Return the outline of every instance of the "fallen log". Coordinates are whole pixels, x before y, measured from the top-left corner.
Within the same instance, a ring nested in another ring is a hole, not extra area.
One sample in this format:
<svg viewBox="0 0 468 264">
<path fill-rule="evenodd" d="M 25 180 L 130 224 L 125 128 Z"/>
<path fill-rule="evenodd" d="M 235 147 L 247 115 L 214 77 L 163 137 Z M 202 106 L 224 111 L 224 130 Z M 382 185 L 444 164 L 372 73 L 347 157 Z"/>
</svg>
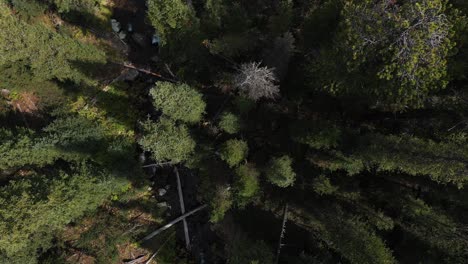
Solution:
<svg viewBox="0 0 468 264">
<path fill-rule="evenodd" d="M 206 204 L 198 207 L 189 212 L 186 213 L 178 217 L 162 227 L 158 229 L 146 236 L 140 241 L 143 241 L 148 240 L 162 232 L 166 230 L 175 224 L 189 216 L 207 207 L 207 205 Z"/>
<path fill-rule="evenodd" d="M 287 219 L 288 208 L 288 204 L 286 204 L 284 208 L 283 215 L 282 228 L 280 234 L 277 251 L 275 264 L 279 262 L 280 252 L 283 245 L 282 242 L 283 237 L 284 239 L 285 230 Z"/>
<path fill-rule="evenodd" d="M 177 167 L 174 167 L 174 172 L 176 176 L 177 182 L 179 199 L 180 203 L 181 213 L 184 214 L 185 212 L 185 207 L 180 178 Z M 184 232 L 186 244 L 186 249 L 189 250 L 190 250 L 190 239 L 189 235 L 187 222 L 185 218 L 181 221 L 183 221 Z"/>
<path fill-rule="evenodd" d="M 136 70 L 143 73 L 155 76 L 159 78 L 170 82 L 177 83 L 177 80 L 165 77 L 160 74 L 146 69 L 140 68 L 128 63 L 120 63 L 114 62 L 114 63 L 122 66 L 128 68 Z"/>
<path fill-rule="evenodd" d="M 126 264 L 136 264 L 141 263 L 146 259 L 146 255 L 141 255 L 136 258 L 130 261 L 123 262 Z"/>
</svg>

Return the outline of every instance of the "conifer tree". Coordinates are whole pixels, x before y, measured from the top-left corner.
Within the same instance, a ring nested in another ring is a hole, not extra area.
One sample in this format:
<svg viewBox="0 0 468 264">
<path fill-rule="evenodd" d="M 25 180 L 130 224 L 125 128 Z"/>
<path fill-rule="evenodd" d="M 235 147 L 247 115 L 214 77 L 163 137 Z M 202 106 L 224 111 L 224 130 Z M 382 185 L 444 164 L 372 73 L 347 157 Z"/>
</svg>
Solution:
<svg viewBox="0 0 468 264">
<path fill-rule="evenodd" d="M 0 3 L 0 27 L 4 29 L 0 33 L 0 69 L 4 70 L 9 69 L 13 69 L 15 74 L 10 74 L 11 78 L 19 78 L 16 80 L 7 80 L 13 82 L 19 82 L 23 78 L 31 79 L 31 81 L 39 81 L 52 80 L 80 82 L 91 82 L 91 80 L 86 74 L 86 68 L 93 64 L 102 64 L 106 62 L 105 54 L 95 47 L 78 41 L 53 31 L 40 24 L 28 24 L 15 16 L 7 5 Z"/>
<path fill-rule="evenodd" d="M 272 183 L 280 187 L 287 187 L 293 185 L 295 180 L 296 175 L 292 168 L 292 160 L 289 156 L 285 155 L 280 157 L 276 157 L 271 159 L 265 172 L 268 180 Z"/>
<path fill-rule="evenodd" d="M 139 143 L 144 150 L 151 152 L 153 158 L 157 161 L 162 162 L 167 161 L 177 163 L 185 161 L 194 150 L 196 143 L 191 137 L 188 128 L 182 124 L 177 124 L 171 120 L 166 118 L 162 118 L 156 123 L 149 120 L 141 124 L 145 135 L 139 140 Z"/>
<path fill-rule="evenodd" d="M 234 139 L 233 139 L 226 141 L 222 146 L 220 151 L 220 155 L 221 159 L 225 161 L 229 166 L 229 167 L 233 167 L 241 162 L 245 159 L 246 159 L 248 152 L 248 146 L 246 142 L 242 140 Z"/>
<path fill-rule="evenodd" d="M 48 175 L 33 174 L 25 178 L 14 180 L 1 188 L 0 197 L 0 255 L 5 262 L 12 263 L 37 263 L 37 254 L 45 251 L 51 247 L 53 236 L 67 224 L 103 203 L 112 193 L 117 193 L 126 183 L 125 179 L 114 178 L 106 172 L 82 164 L 72 173 L 62 172 L 58 174 Z"/>
<path fill-rule="evenodd" d="M 167 82 L 157 82 L 155 88 L 151 89 L 150 93 L 154 100 L 153 103 L 156 109 L 161 110 L 166 115 L 175 120 L 178 120 L 189 123 L 195 123 L 200 121 L 205 110 L 206 105 L 202 98 L 201 94 L 186 84 L 177 85 Z"/>
</svg>

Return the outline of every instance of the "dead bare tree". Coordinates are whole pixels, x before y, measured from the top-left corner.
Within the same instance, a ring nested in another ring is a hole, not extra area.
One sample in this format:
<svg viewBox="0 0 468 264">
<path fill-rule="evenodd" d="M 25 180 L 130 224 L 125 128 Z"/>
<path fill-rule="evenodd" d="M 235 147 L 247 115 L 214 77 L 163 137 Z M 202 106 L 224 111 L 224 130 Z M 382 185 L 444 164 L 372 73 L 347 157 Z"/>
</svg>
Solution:
<svg viewBox="0 0 468 264">
<path fill-rule="evenodd" d="M 251 62 L 240 65 L 239 69 L 239 73 L 235 76 L 234 81 L 235 86 L 244 94 L 251 99 L 256 101 L 262 98 L 272 99 L 276 98 L 279 94 L 279 86 L 275 84 L 278 81 L 272 69 L 265 67 L 260 67 L 261 63 L 257 62 Z"/>
</svg>

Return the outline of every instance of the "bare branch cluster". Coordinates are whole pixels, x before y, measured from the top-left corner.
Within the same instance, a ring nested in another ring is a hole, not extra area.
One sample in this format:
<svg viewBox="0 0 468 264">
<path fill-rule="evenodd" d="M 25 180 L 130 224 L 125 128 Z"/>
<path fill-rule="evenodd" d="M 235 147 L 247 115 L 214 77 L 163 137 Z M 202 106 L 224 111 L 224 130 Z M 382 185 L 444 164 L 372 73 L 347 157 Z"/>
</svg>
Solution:
<svg viewBox="0 0 468 264">
<path fill-rule="evenodd" d="M 235 86 L 239 88 L 240 92 L 244 94 L 251 99 L 256 101 L 263 97 L 264 98 L 272 99 L 277 97 L 279 94 L 279 87 L 280 86 L 276 85 L 277 79 L 272 69 L 267 67 L 261 67 L 260 64 L 262 63 L 255 62 L 251 62 L 242 64 L 239 68 L 239 73 L 235 76 L 234 81 Z"/>
</svg>

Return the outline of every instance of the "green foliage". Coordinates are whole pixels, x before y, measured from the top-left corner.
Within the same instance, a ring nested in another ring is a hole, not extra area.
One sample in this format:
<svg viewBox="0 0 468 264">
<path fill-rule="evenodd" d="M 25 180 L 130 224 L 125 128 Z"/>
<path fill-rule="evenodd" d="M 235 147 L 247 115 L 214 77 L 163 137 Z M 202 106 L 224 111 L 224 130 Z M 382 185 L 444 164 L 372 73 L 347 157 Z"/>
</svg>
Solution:
<svg viewBox="0 0 468 264">
<path fill-rule="evenodd" d="M 245 236 L 237 235 L 231 242 L 230 240 L 228 246 L 229 254 L 227 264 L 270 264 L 274 263 L 274 257 L 271 249 L 265 242 L 261 241 L 254 241 Z"/>
<path fill-rule="evenodd" d="M 225 11 L 226 7 L 225 4 L 223 0 L 206 0 L 205 5 L 205 9 L 207 12 L 210 19 L 214 21 L 215 24 L 219 25 L 221 21 L 221 18 L 224 17 L 226 10 Z"/>
<path fill-rule="evenodd" d="M 169 161 L 175 163 L 181 162 L 187 159 L 192 152 L 194 151 L 196 143 L 191 137 L 188 128 L 182 124 L 177 124 L 171 120 L 166 118 L 162 118 L 156 123 L 148 120 L 142 124 L 142 127 L 144 135 L 138 142 L 145 151 L 150 151 L 153 158 L 157 161 Z"/>
<path fill-rule="evenodd" d="M 366 263 L 396 263 L 392 253 L 381 239 L 370 229 L 368 225 L 356 218 L 344 215 L 341 209 L 336 207 L 332 203 L 324 205 L 322 204 L 315 204 L 318 210 L 313 210 L 313 213 L 305 211 L 302 207 L 298 207 L 294 205 L 289 205 L 290 215 L 293 221 L 303 224 L 305 228 L 314 233 L 317 238 L 324 243 L 324 246 L 336 252 L 351 263 L 361 264 Z"/>
<path fill-rule="evenodd" d="M 229 166 L 229 167 L 233 167 L 235 166 L 247 158 L 248 152 L 248 145 L 246 141 L 235 139 L 231 139 L 227 141 L 221 146 L 220 155 L 221 159 L 225 161 Z"/>
<path fill-rule="evenodd" d="M 305 144 L 315 149 L 328 149 L 332 148 L 337 147 L 341 138 L 342 134 L 340 129 L 334 125 L 323 123 L 322 124 L 314 122 L 297 122 L 292 125 L 290 130 L 294 140 L 300 143 Z"/>
<path fill-rule="evenodd" d="M 128 230 L 136 223 L 148 222 L 146 212 L 155 217 L 162 216 L 147 199 L 153 192 L 120 199 L 121 194 L 130 189 L 129 180 L 140 185 L 141 165 L 136 159 L 139 144 L 157 162 L 184 163 L 197 179 L 197 200 L 210 206 L 210 221 L 222 241 L 207 250 L 207 261 L 215 263 L 269 264 L 275 261 L 269 244 L 251 238 L 242 232 L 262 234 L 278 219 L 262 219 L 280 215 L 284 201 L 288 202 L 288 220 L 305 233 L 293 238 L 305 246 L 302 256 L 283 249 L 279 263 L 464 263 L 468 259 L 466 223 L 467 193 L 463 188 L 468 178 L 468 155 L 466 129 L 466 92 L 467 19 L 468 5 L 461 0 L 330 0 L 316 1 L 268 0 L 240 1 L 218 0 L 189 1 L 148 0 L 148 19 L 161 39 L 158 67 L 166 61 L 181 83 L 158 82 L 150 92 L 150 99 L 157 111 L 158 121 L 147 121 L 135 128 L 148 100 L 142 80 L 106 84 L 119 69 L 106 63 L 106 54 L 88 43 L 97 42 L 119 58 L 132 60 L 134 53 L 124 54 L 108 45 L 107 37 L 87 32 L 107 28 L 114 6 L 139 15 L 141 5 L 113 5 L 100 0 L 0 0 L 0 124 L 0 263 L 64 263 L 80 251 L 101 263 L 118 263 L 119 246 L 143 235 L 147 227 Z M 277 94 L 279 83 L 284 96 L 273 101 L 251 100 L 232 94 L 236 81 L 240 85 L 246 79 L 274 88 L 270 94 Z M 155 259 L 160 263 L 186 263 L 191 261 L 170 233 Z M 251 203 L 246 214 L 268 208 L 273 214 L 258 212 L 259 218 L 244 220 L 228 210 L 241 210 Z M 231 109 L 221 114 L 219 120 L 201 122 L 205 116 L 214 116 L 221 103 Z M 261 171 L 270 183 L 262 187 L 258 169 L 251 162 L 269 161 Z M 301 172 L 300 187 L 281 189 L 298 183 L 294 169 Z M 251 80 L 252 73 L 265 73 L 268 79 Z M 38 111 L 21 108 L 23 103 L 37 106 Z M 261 72 L 257 64 L 260 60 L 267 67 Z M 242 139 L 229 139 L 242 131 Z M 406 113 L 391 113 L 387 110 L 406 110 Z M 450 83 L 450 90 L 442 91 Z"/>
<path fill-rule="evenodd" d="M 463 227 L 459 226 L 449 217 L 442 212 L 430 206 L 420 199 L 416 199 L 412 197 L 407 197 L 403 204 L 401 219 L 400 223 L 405 230 L 417 237 L 434 248 L 440 250 L 449 256 L 466 258 L 468 254 L 465 250 L 468 244 L 464 236 L 456 235 L 463 233 Z"/>
<path fill-rule="evenodd" d="M 152 25 L 156 30 L 157 34 L 160 36 L 162 45 L 165 45 L 167 40 L 167 35 L 172 32 L 176 32 L 183 29 L 184 27 L 188 27 L 190 23 L 194 18 L 191 8 L 182 0 L 167 1 L 161 0 L 148 0 L 148 16 L 150 21 Z"/>
<path fill-rule="evenodd" d="M 181 248 L 179 244 L 178 246 L 176 235 L 175 237 L 174 233 L 169 237 L 167 242 L 163 242 L 165 243 L 161 248 L 155 259 L 157 260 L 157 263 L 164 264 L 188 264 L 193 263 L 186 255 L 185 249 Z"/>
<path fill-rule="evenodd" d="M 468 160 L 468 152 L 462 147 L 449 143 L 442 142 L 438 143 L 431 140 L 426 140 L 405 135 L 397 136 L 392 135 L 386 136 L 378 134 L 374 134 L 363 137 L 360 142 L 360 146 L 353 155 L 357 158 L 370 165 L 376 165 L 379 170 L 400 170 L 415 176 L 421 174 L 430 176 L 432 180 L 441 183 L 452 183 L 460 187 L 467 181 L 466 160 Z"/>
<path fill-rule="evenodd" d="M 37 24 L 31 25 L 24 22 L 13 15 L 8 7 L 0 3 L 0 27 L 4 29 L 0 33 L 0 68 L 14 68 L 16 73 L 9 75 L 13 78 L 22 78 L 26 75 L 34 81 L 56 80 L 63 81 L 72 81 L 78 83 L 85 81 L 89 83 L 92 82 L 85 72 L 91 64 L 101 64 L 105 62 L 105 54 L 94 46 L 88 45 L 50 30 L 41 24 Z"/>
<path fill-rule="evenodd" d="M 155 88 L 151 89 L 150 93 L 154 100 L 153 102 L 156 109 L 161 110 L 166 115 L 175 120 L 180 120 L 189 123 L 195 123 L 200 121 L 205 110 L 206 105 L 202 98 L 202 95 L 194 89 L 185 84 L 178 85 L 167 82 L 158 82 Z"/>
<path fill-rule="evenodd" d="M 234 187 L 236 204 L 241 208 L 248 204 L 255 196 L 258 192 L 260 187 L 259 184 L 259 178 L 260 172 L 251 164 L 245 164 L 238 167 L 235 172 L 236 173 L 234 183 Z"/>
<path fill-rule="evenodd" d="M 227 133 L 232 134 L 238 133 L 240 129 L 241 125 L 240 118 L 236 115 L 230 112 L 226 112 L 221 115 L 219 123 L 219 127 L 224 131 Z"/>
<path fill-rule="evenodd" d="M 321 168 L 327 169 L 333 172 L 340 170 L 344 170 L 350 175 L 355 175 L 361 172 L 365 169 L 365 161 L 362 160 L 354 156 L 350 155 L 346 155 L 339 151 L 332 151 L 324 155 L 322 154 L 314 154 L 309 157 L 309 160 L 316 165 Z"/>
<path fill-rule="evenodd" d="M 420 107 L 427 96 L 431 93 L 447 86 L 448 82 L 447 67 L 447 61 L 455 46 L 453 39 L 453 23 L 458 19 L 454 14 L 445 0 L 430 0 L 422 2 L 412 1 L 397 4 L 380 1 L 364 0 L 366 1 L 346 1 L 343 8 L 340 31 L 335 42 L 345 61 L 336 61 L 337 64 L 346 65 L 346 70 L 335 70 L 332 74 L 337 74 L 326 85 L 325 89 L 335 95 L 353 94 L 366 95 L 375 102 L 379 101 L 386 104 L 391 104 L 400 109 L 405 106 Z M 360 72 L 365 72 L 363 78 L 355 76 Z M 331 69 L 322 68 L 324 74 Z M 348 71 L 344 75 L 339 72 Z M 331 56 L 340 56 L 340 54 L 335 54 Z"/>
<path fill-rule="evenodd" d="M 72 10 L 76 10 L 81 11 L 86 10 L 84 11 L 89 11 L 100 1 L 98 0 L 48 0 L 50 1 L 56 6 L 59 12 L 68 12 Z"/>
<path fill-rule="evenodd" d="M 94 209 L 108 198 L 110 194 L 117 191 L 125 183 L 124 179 L 113 178 L 105 172 L 87 166 L 83 166 L 71 173 L 62 172 L 58 175 L 33 175 L 26 178 L 17 179 L 2 187 L 0 193 L 0 257 L 9 263 L 36 263 L 36 254 L 46 250 L 51 246 L 52 239 L 55 233 L 71 221 L 81 216 L 86 212 Z"/>
<path fill-rule="evenodd" d="M 0 157 L 0 170 L 14 169 L 21 166 L 30 165 L 36 165 L 41 167 L 52 163 L 60 157 L 60 153 L 50 144 L 39 144 L 36 139 L 34 134 L 31 130 L 19 129 L 15 131 L 0 129 L 0 150 L 2 154 Z"/>
<path fill-rule="evenodd" d="M 93 214 L 92 220 L 93 222 L 91 226 L 86 226 L 84 232 L 80 234 L 79 239 L 74 244 L 75 247 L 91 255 L 96 256 L 96 263 L 109 263 L 118 261 L 118 254 L 119 254 L 117 246 L 130 240 L 129 233 L 124 233 L 124 231 L 127 227 L 128 224 L 122 216 L 122 210 L 113 215 L 108 212 L 101 209 Z"/>
<path fill-rule="evenodd" d="M 65 149 L 85 152 L 90 150 L 100 148 L 99 144 L 104 138 L 104 130 L 94 122 L 81 116 L 71 116 L 69 117 L 59 118 L 55 120 L 44 129 L 44 130 L 48 135 L 46 140 L 47 142 Z"/>
<path fill-rule="evenodd" d="M 14 9 L 19 13 L 21 17 L 28 19 L 39 16 L 39 15 L 43 14 L 46 8 L 46 6 L 42 3 L 37 1 L 27 0 L 12 0 L 11 2 L 12 4 Z"/>
<path fill-rule="evenodd" d="M 267 168 L 265 171 L 268 180 L 272 183 L 280 187 L 288 187 L 293 185 L 295 180 L 296 175 L 292 168 L 292 160 L 289 156 L 285 155 L 284 156 L 272 158 L 269 163 Z"/>
<path fill-rule="evenodd" d="M 378 169 L 385 170 L 399 169 L 413 175 L 422 174 L 428 175 L 435 181 L 443 183 L 453 183 L 461 187 L 467 179 L 467 174 L 464 160 L 468 160 L 468 153 L 465 149 L 453 144 L 442 142 L 438 143 L 431 140 L 424 140 L 419 138 L 406 136 L 396 137 L 398 136 L 387 136 L 376 135 L 370 138 L 371 142 L 369 152 L 375 158 L 371 159 L 380 164 Z M 363 159 L 369 158 L 371 155 L 360 153 Z"/>
<path fill-rule="evenodd" d="M 337 187 L 332 185 L 329 179 L 324 175 L 320 175 L 319 177 L 315 178 L 314 179 L 312 185 L 313 190 L 318 194 L 321 195 L 327 195 L 332 194 L 337 191 L 338 188 Z"/>
<path fill-rule="evenodd" d="M 220 221 L 224 218 L 225 213 L 230 209 L 233 203 L 232 197 L 232 193 L 229 187 L 218 186 L 215 193 L 213 198 L 210 203 L 211 211 L 210 222 L 215 223 L 219 222 Z"/>
<path fill-rule="evenodd" d="M 339 224 L 333 227 L 327 223 L 327 227 L 331 228 L 328 232 L 329 239 L 334 243 L 333 247 L 337 249 L 342 255 L 352 263 L 370 263 L 394 263 L 396 262 L 390 251 L 379 237 L 368 229 L 363 223 L 356 220 L 350 219 L 343 220 L 342 218 Z"/>
<path fill-rule="evenodd" d="M 465 164 L 468 159 L 468 152 L 463 145 L 448 141 L 444 142 L 437 142 L 407 135 L 385 135 L 375 133 L 354 137 L 355 142 L 352 148 L 348 151 L 331 151 L 326 155 L 321 155 L 317 154 L 311 157 L 311 161 L 321 167 L 335 171 L 341 169 L 345 170 L 351 175 L 357 174 L 365 169 L 376 169 L 379 171 L 401 171 L 410 175 L 427 175 L 434 181 L 440 183 L 452 183 L 460 188 L 464 185 L 468 178 Z"/>
<path fill-rule="evenodd" d="M 57 119 L 44 128 L 44 134 L 40 134 L 34 133 L 30 130 L 20 129 L 13 131 L 2 129 L 0 132 L 2 136 L 0 143 L 0 148 L 4 154 L 0 158 L 0 169 L 16 168 L 29 165 L 34 165 L 40 167 L 54 163 L 57 159 L 62 159 L 70 161 L 79 161 L 89 157 L 93 154 L 105 147 L 103 132 L 97 124 L 85 118 L 77 116 L 65 117 Z"/>
</svg>

